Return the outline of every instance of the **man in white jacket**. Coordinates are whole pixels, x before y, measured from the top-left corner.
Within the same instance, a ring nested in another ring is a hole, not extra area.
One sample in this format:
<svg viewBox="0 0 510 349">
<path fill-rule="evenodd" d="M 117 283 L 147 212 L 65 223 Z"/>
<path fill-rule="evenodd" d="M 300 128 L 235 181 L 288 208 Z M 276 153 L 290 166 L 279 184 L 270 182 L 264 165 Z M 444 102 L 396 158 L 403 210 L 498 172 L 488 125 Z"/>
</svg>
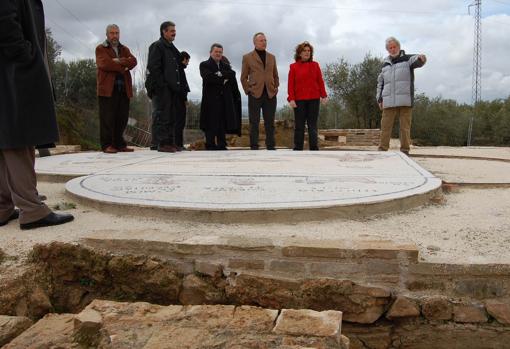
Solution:
<svg viewBox="0 0 510 349">
<path fill-rule="evenodd" d="M 400 121 L 400 139 L 401 145 L 400 150 L 407 155 L 409 155 L 411 140 L 410 132 L 412 117 L 412 109 L 414 101 L 414 69 L 422 67 L 427 61 L 426 56 L 421 54 L 417 55 L 408 55 L 401 48 L 400 43 L 395 37 L 391 37 L 386 40 L 386 48 L 389 54 L 384 61 L 381 72 L 378 77 L 377 92 L 377 101 L 382 112 L 383 110 L 381 124 L 381 136 L 379 150 L 384 151 L 388 151 L 394 120 L 398 117 Z"/>
</svg>

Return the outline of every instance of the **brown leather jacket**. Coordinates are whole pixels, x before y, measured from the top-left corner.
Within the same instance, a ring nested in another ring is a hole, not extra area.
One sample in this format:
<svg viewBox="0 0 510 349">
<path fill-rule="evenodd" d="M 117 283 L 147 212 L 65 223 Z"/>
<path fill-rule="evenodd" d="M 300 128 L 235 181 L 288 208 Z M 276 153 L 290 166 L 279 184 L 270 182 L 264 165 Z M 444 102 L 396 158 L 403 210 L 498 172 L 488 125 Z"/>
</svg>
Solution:
<svg viewBox="0 0 510 349">
<path fill-rule="evenodd" d="M 279 85 L 279 79 L 275 56 L 266 51 L 266 63 L 265 67 L 260 57 L 254 49 L 253 51 L 243 56 L 242 65 L 242 70 L 240 78 L 242 86 L 246 94 L 254 96 L 255 98 L 259 98 L 263 95 L 264 86 L 266 87 L 269 98 L 273 98 L 277 94 Z"/>
<path fill-rule="evenodd" d="M 97 79 L 97 96 L 111 97 L 113 92 L 114 85 L 117 74 L 123 74 L 127 97 L 132 98 L 133 94 L 132 80 L 130 72 L 137 64 L 137 60 L 126 46 L 119 44 L 119 55 L 120 63 L 116 63 L 113 59 L 117 57 L 115 52 L 106 40 L 104 43 L 97 46 L 96 51 Z"/>
</svg>

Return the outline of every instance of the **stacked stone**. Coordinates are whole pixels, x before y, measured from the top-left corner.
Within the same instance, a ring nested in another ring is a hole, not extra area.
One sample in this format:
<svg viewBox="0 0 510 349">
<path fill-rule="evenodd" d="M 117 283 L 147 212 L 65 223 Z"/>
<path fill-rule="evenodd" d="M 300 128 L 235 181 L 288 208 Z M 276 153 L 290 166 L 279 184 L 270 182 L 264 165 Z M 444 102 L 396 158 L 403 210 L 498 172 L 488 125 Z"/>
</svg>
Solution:
<svg viewBox="0 0 510 349">
<path fill-rule="evenodd" d="M 292 349 L 306 348 L 337 349 L 349 349 L 349 340 L 341 334 L 342 313 L 337 311 L 318 312 L 309 310 L 273 310 L 247 306 L 159 306 L 146 303 L 121 303 L 96 300 L 78 315 L 65 314 L 47 316 L 9 344 L 4 349 L 30 348 L 36 345 L 40 348 L 58 347 L 69 348 L 75 347 L 123 349 L 132 348 L 158 349 L 207 348 L 220 348 L 239 349 L 243 348 Z"/>
</svg>

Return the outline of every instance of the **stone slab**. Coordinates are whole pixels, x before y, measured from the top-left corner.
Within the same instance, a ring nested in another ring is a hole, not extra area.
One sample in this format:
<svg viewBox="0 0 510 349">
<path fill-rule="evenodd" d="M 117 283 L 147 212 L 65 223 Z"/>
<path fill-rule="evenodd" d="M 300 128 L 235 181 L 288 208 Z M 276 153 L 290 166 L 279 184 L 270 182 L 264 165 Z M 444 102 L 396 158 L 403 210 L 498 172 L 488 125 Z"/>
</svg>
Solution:
<svg viewBox="0 0 510 349">
<path fill-rule="evenodd" d="M 145 151 L 136 152 L 130 155 L 81 154 L 43 159 L 37 165 L 38 173 L 61 175 L 66 174 L 87 174 L 82 177 L 71 180 L 66 186 L 67 191 L 77 197 L 100 203 L 129 206 L 198 211 L 231 212 L 334 208 L 356 206 L 390 202 L 431 193 L 441 187 L 441 181 L 403 154 L 388 152 L 297 152 L 282 150 L 276 152 L 260 151 L 196 152 L 186 152 L 175 154 L 163 154 Z"/>
</svg>

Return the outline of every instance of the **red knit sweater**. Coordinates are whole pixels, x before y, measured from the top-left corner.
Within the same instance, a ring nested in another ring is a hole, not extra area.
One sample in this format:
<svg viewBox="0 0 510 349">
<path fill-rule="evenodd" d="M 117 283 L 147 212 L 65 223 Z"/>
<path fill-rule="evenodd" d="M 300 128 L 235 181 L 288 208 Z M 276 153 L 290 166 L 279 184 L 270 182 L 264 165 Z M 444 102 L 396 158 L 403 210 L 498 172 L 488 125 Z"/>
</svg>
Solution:
<svg viewBox="0 0 510 349">
<path fill-rule="evenodd" d="M 319 99 L 327 97 L 324 82 L 319 64 L 313 61 L 309 62 L 304 62 L 298 61 L 298 62 L 291 64 L 290 67 L 288 82 L 288 101 Z"/>
</svg>

